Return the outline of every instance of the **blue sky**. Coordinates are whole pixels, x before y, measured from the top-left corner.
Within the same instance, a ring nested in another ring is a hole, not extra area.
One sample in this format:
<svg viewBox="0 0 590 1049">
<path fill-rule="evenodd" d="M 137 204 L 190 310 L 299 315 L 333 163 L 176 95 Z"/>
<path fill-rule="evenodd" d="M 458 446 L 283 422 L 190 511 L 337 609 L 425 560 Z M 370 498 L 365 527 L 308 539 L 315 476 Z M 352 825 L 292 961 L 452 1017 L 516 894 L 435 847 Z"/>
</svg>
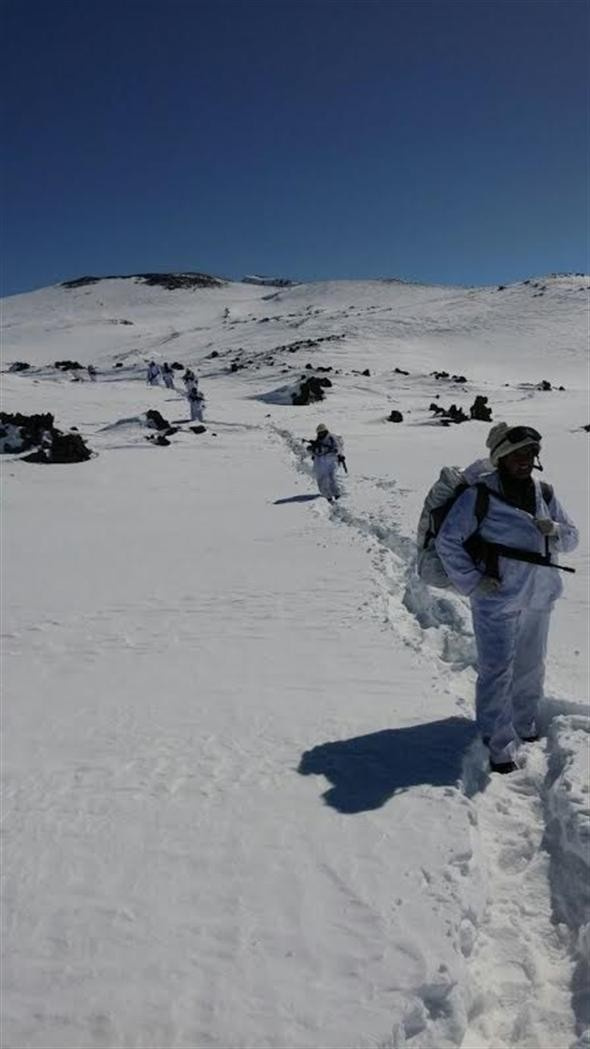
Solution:
<svg viewBox="0 0 590 1049">
<path fill-rule="evenodd" d="M 201 270 L 231 277 L 257 272 L 307 279 L 395 276 L 424 281 L 476 284 L 588 268 L 588 0 L 474 0 L 397 2 L 393 0 L 214 0 L 3 0 L 3 85 L 2 288 L 5 295 L 79 276 L 162 270 Z"/>
</svg>

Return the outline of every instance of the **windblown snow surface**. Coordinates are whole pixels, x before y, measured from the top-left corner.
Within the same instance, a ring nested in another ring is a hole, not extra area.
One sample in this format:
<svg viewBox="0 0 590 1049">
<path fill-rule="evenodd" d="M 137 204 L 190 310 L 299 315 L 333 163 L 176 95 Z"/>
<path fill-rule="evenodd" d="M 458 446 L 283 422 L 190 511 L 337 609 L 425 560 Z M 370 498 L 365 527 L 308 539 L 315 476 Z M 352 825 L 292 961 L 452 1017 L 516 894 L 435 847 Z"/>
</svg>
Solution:
<svg viewBox="0 0 590 1049">
<path fill-rule="evenodd" d="M 294 1049 L 487 1049 L 588 1046 L 589 845 L 588 738 L 588 279 L 568 275 L 495 288 L 427 287 L 391 281 L 323 283 L 275 289 L 235 283 L 209 289 L 169 291 L 126 278 L 73 288 L 56 287 L 4 300 L 4 369 L 19 359 L 31 370 L 3 375 L 5 411 L 52 411 L 61 430 L 76 426 L 97 456 L 83 464 L 42 466 L 4 455 L 4 1029 L 5 1047 L 208 1047 Z M 428 409 L 431 402 L 468 408 L 478 394 L 488 396 L 495 419 L 535 425 L 542 431 L 544 474 L 579 525 L 582 539 L 553 619 L 542 741 L 523 748 L 516 774 L 490 778 L 473 727 L 474 647 L 468 604 L 455 594 L 426 589 L 415 576 L 415 528 L 425 492 L 445 463 L 463 465 L 485 454 L 486 422 L 441 427 Z M 349 469 L 343 501 L 333 507 L 317 497 L 303 443 L 321 420 L 344 438 Z M 194 367 L 207 399 L 206 434 L 192 434 L 182 393 L 145 386 L 145 363 L 152 357 Z M 305 374 L 328 374 L 333 383 L 323 404 L 292 408 L 280 392 Z M 180 428 L 166 448 L 147 442 L 142 413 L 153 407 Z M 98 383 L 76 380 L 51 365 L 66 358 L 98 367 Z M 434 369 L 466 377 L 466 383 L 432 377 Z M 392 408 L 404 413 L 401 425 L 385 421 Z"/>
</svg>

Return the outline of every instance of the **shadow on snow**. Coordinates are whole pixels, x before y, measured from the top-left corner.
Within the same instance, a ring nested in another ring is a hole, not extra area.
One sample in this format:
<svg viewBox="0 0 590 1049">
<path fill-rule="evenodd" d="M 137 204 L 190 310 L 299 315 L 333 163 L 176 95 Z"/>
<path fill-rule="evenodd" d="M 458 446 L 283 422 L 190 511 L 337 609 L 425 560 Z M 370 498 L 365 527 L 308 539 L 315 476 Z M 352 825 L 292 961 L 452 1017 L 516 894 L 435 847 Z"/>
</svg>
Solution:
<svg viewBox="0 0 590 1049">
<path fill-rule="evenodd" d="M 273 505 L 281 505 L 289 503 L 298 503 L 310 501 L 321 498 L 320 493 L 312 493 L 310 494 L 298 495 L 275 500 Z"/>
<path fill-rule="evenodd" d="M 352 739 L 321 744 L 303 754 L 298 770 L 301 775 L 324 775 L 333 785 L 323 796 L 326 803 L 342 813 L 352 814 L 381 807 L 398 791 L 419 785 L 442 786 L 455 786 L 461 778 L 464 753 L 476 736 L 475 722 L 465 718 L 453 717 L 442 720 L 399 729 L 385 730 Z"/>
</svg>

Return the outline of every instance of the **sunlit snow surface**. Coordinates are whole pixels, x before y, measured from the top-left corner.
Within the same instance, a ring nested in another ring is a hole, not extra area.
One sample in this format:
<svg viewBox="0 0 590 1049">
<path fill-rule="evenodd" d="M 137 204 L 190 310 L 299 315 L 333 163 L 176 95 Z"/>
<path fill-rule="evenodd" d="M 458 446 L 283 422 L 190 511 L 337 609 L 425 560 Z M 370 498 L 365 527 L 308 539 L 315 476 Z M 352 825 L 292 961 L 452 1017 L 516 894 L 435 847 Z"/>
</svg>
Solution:
<svg viewBox="0 0 590 1049">
<path fill-rule="evenodd" d="M 14 1047 L 206 1047 L 296 1049 L 571 1047 L 585 1045 L 589 905 L 588 682 L 588 279 L 562 276 L 496 290 L 340 282 L 280 289 L 234 284 L 212 290 L 166 291 L 129 280 L 111 280 L 76 289 L 52 288 L 4 301 L 4 366 L 26 360 L 31 371 L 3 376 L 5 411 L 53 411 L 60 430 L 76 425 L 97 456 L 87 463 L 45 467 L 4 456 L 3 566 L 4 724 L 4 1045 Z M 544 474 L 581 528 L 581 547 L 563 561 L 575 567 L 553 619 L 542 741 L 523 750 L 521 771 L 490 780 L 473 728 L 474 652 L 468 605 L 454 594 L 426 589 L 413 575 L 414 532 L 425 492 L 443 464 L 465 464 L 485 453 L 486 422 L 441 428 L 428 410 L 431 401 L 468 407 L 479 393 L 488 396 L 496 420 L 532 424 L 542 431 Z M 302 443 L 322 420 L 344 438 L 349 469 L 343 501 L 333 508 L 317 497 Z M 192 365 L 207 399 L 206 434 L 190 433 L 182 394 L 145 386 L 145 362 L 151 358 Z M 305 408 L 273 403 L 267 396 L 299 379 L 308 364 L 333 368 L 326 402 Z M 148 443 L 142 419 L 154 407 L 180 429 L 163 448 Z M 98 367 L 99 382 L 75 381 L 49 365 L 67 358 Z M 467 377 L 464 385 L 430 376 L 435 369 Z M 384 421 L 393 407 L 405 415 L 402 425 Z M 542 379 L 566 390 L 538 391 Z"/>
</svg>

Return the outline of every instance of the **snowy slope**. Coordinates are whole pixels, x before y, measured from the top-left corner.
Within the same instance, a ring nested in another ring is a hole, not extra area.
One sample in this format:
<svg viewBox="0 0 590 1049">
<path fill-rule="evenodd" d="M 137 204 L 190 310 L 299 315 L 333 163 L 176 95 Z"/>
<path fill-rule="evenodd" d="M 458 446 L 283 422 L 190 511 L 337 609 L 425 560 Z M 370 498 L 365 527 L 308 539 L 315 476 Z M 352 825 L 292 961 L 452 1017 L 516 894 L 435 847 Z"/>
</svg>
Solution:
<svg viewBox="0 0 590 1049">
<path fill-rule="evenodd" d="M 3 375 L 4 409 L 53 412 L 61 429 L 77 426 L 98 455 L 88 463 L 44 468 L 4 456 L 5 903 L 4 1043 L 12 1046 L 429 1047 L 579 1046 L 588 1019 L 584 988 L 588 928 L 587 647 L 588 611 L 587 278 L 557 277 L 497 290 L 425 287 L 392 282 L 337 282 L 277 289 L 245 284 L 173 292 L 120 278 L 76 289 L 53 288 L 4 300 L 4 365 L 28 360 L 31 371 Z M 473 729 L 474 650 L 468 608 L 459 597 L 427 590 L 413 574 L 415 524 L 425 491 L 443 463 L 464 463 L 483 454 L 487 423 L 440 428 L 427 409 L 432 400 L 469 406 L 480 392 L 489 397 L 496 419 L 535 423 L 543 433 L 546 476 L 581 527 L 582 545 L 566 561 L 577 569 L 554 616 L 543 741 L 527 748 L 519 773 L 490 782 Z M 196 437 L 183 425 L 166 449 L 149 445 L 139 419 L 151 407 L 181 426 L 188 414 L 181 393 L 145 387 L 145 361 L 151 357 L 195 366 L 207 398 L 207 433 Z M 350 470 L 344 503 L 333 509 L 316 497 L 301 441 L 323 419 L 344 438 Z M 305 364 L 333 368 L 326 402 L 305 408 L 270 404 L 263 397 L 306 373 Z M 98 366 L 99 382 L 77 381 L 50 366 L 64 357 Z M 467 376 L 463 384 L 429 375 L 434 369 Z M 403 425 L 384 422 L 392 406 L 404 412 Z M 567 389 L 537 390 L 542 378 Z"/>
</svg>

